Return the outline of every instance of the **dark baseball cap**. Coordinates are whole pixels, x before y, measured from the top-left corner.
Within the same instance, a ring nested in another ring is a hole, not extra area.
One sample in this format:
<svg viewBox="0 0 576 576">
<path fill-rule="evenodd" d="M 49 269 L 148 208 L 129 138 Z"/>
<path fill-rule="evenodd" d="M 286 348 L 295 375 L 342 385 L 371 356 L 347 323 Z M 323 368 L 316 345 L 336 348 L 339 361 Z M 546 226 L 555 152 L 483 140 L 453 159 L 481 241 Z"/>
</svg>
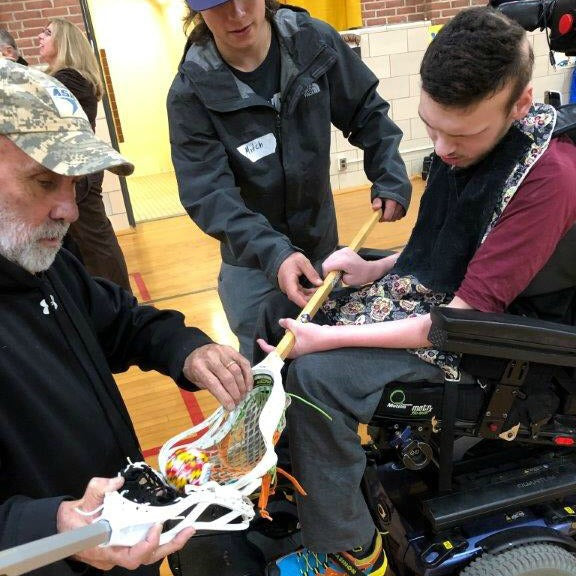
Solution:
<svg viewBox="0 0 576 576">
<path fill-rule="evenodd" d="M 186 0 L 191 9 L 198 12 L 212 8 L 225 3 L 230 0 Z"/>
</svg>

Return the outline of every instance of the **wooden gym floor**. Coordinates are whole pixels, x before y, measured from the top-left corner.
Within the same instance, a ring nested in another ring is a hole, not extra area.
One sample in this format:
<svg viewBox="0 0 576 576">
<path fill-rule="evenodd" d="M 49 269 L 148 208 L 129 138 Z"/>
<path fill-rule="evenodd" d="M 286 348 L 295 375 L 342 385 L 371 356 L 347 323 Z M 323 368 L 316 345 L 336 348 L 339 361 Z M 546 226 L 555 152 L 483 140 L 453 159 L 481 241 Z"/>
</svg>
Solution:
<svg viewBox="0 0 576 576">
<path fill-rule="evenodd" d="M 185 315 L 187 324 L 200 328 L 216 341 L 236 346 L 237 341 L 229 329 L 217 293 L 217 278 L 220 262 L 218 242 L 200 231 L 187 215 L 140 223 L 134 231 L 119 235 L 119 240 L 126 259 L 134 293 L 141 303 L 151 304 L 161 308 L 177 309 Z M 217 404 L 207 392 L 188 393 L 179 390 L 172 380 L 155 372 L 143 372 L 133 367 L 128 372 L 117 375 L 116 379 L 134 423 L 147 461 L 155 467 L 159 447 L 170 438 L 202 420 L 216 408 Z M 368 189 L 352 189 L 334 192 L 341 242 L 347 244 L 370 215 Z M 423 186 L 422 179 L 416 178 L 413 182 L 413 197 L 407 216 L 399 222 L 378 224 L 364 245 L 376 248 L 399 249 L 405 245 L 415 221 Z M 165 562 L 162 574 L 170 574 Z"/>
</svg>

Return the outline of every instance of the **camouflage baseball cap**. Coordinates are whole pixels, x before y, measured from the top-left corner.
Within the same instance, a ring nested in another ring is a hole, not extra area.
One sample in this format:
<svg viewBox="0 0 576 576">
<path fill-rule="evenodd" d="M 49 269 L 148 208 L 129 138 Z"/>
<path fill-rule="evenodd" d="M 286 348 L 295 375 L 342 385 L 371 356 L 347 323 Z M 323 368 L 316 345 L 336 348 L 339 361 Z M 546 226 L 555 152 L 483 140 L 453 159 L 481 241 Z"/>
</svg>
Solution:
<svg viewBox="0 0 576 576">
<path fill-rule="evenodd" d="M 0 133 L 8 138 L 25 153 L 46 168 L 58 174 L 70 176 L 81 176 L 107 169 L 119 175 L 130 175 L 135 167 L 125 159 L 111 146 L 96 137 L 80 104 L 68 89 L 54 78 L 32 68 L 23 66 L 6 59 L 0 59 Z"/>
</svg>

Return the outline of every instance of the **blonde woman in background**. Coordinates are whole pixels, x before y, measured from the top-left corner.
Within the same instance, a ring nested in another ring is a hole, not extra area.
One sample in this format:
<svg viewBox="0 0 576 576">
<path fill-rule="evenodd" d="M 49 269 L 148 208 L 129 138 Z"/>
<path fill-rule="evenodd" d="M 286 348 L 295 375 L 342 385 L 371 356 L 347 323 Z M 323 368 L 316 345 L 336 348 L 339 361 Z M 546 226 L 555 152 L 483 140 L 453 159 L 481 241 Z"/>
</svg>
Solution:
<svg viewBox="0 0 576 576">
<path fill-rule="evenodd" d="M 106 214 L 102 196 L 103 171 L 83 178 L 76 185 L 77 202 L 79 210 L 79 219 L 70 226 L 69 233 L 71 241 L 64 244 L 81 258 L 90 274 L 108 279 L 131 291 L 126 263 L 112 226 Z M 66 19 L 56 18 L 51 20 L 38 37 L 40 58 L 48 64 L 47 73 L 53 76 L 68 88 L 77 98 L 85 112 L 94 131 L 98 105 L 103 96 L 104 92 L 99 66 L 91 46 L 81 29 Z"/>
</svg>

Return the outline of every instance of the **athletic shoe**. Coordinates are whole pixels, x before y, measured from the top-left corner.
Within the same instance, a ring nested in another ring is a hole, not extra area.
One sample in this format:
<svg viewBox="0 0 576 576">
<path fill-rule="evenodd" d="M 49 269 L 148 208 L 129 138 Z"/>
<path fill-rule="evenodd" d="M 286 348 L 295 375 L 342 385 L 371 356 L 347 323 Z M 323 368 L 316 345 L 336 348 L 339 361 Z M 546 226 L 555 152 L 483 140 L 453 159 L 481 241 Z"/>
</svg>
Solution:
<svg viewBox="0 0 576 576">
<path fill-rule="evenodd" d="M 385 576 L 387 568 L 387 559 L 382 546 L 382 539 L 380 534 L 376 533 L 373 541 L 368 549 L 361 547 L 346 552 L 325 554 L 316 553 L 306 548 L 280 558 L 270 572 L 270 576 Z"/>
</svg>

